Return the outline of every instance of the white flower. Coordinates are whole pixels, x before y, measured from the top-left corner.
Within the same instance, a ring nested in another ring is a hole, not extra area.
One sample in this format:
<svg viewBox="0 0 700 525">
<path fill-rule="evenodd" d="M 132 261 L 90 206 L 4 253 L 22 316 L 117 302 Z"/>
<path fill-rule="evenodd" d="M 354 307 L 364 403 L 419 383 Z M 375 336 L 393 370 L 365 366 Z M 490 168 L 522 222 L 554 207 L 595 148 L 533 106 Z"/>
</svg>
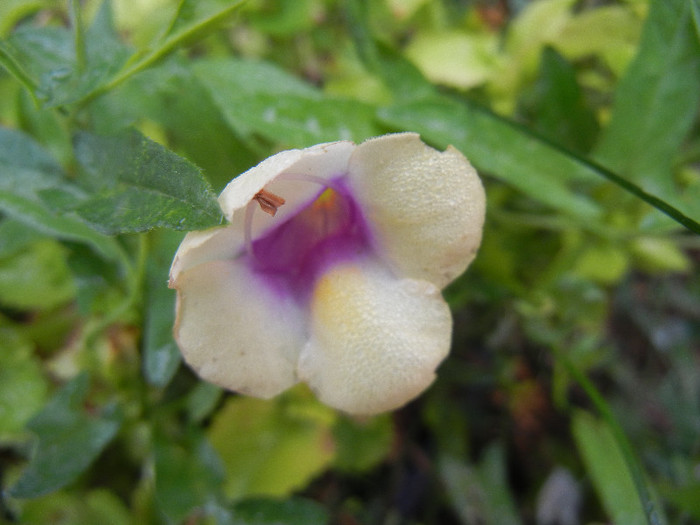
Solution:
<svg viewBox="0 0 700 525">
<path fill-rule="evenodd" d="M 324 403 L 352 414 L 372 414 L 398 408 L 420 394 L 435 379 L 435 370 L 449 351 L 452 328 L 451 312 L 439 292 L 467 268 L 480 245 L 485 209 L 485 194 L 476 172 L 461 153 L 450 147 L 443 154 L 423 144 L 416 133 L 399 133 L 375 138 L 358 145 L 345 141 L 278 153 L 231 181 L 218 198 L 229 225 L 186 235 L 171 266 L 170 285 L 177 290 L 177 316 L 174 334 L 186 362 L 204 379 L 234 391 L 269 399 L 298 382 L 306 381 Z"/>
</svg>

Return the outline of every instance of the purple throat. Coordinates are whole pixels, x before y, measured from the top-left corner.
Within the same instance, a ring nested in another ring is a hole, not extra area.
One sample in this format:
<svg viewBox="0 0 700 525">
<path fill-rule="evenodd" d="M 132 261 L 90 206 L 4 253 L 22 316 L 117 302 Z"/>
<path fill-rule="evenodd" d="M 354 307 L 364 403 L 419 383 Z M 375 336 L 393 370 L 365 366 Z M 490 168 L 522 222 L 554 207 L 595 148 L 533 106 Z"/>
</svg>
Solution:
<svg viewBox="0 0 700 525">
<path fill-rule="evenodd" d="M 270 229 L 263 236 L 252 241 L 245 257 L 253 272 L 263 278 L 268 284 L 279 292 L 305 302 L 310 296 L 316 279 L 331 266 L 349 260 L 360 258 L 370 251 L 370 237 L 367 224 L 345 181 L 340 177 L 327 182 L 327 186 L 320 190 L 312 200 L 293 216 Z"/>
</svg>

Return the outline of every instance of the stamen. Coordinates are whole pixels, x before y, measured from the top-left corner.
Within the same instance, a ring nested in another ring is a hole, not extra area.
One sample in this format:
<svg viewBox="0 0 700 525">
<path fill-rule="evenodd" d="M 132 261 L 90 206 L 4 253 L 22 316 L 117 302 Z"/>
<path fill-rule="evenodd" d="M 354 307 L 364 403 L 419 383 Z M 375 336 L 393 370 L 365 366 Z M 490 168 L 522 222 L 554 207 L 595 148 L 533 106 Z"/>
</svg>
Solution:
<svg viewBox="0 0 700 525">
<path fill-rule="evenodd" d="M 244 243 L 246 251 L 249 257 L 255 258 L 253 249 L 252 236 L 252 222 L 253 216 L 255 209 L 255 205 L 254 200 L 250 201 L 247 205 L 245 210 L 244 225 Z"/>
<path fill-rule="evenodd" d="M 286 202 L 284 198 L 278 196 L 264 189 L 262 189 L 252 198 L 259 203 L 262 210 L 272 216 L 276 214 L 278 208 Z"/>
</svg>

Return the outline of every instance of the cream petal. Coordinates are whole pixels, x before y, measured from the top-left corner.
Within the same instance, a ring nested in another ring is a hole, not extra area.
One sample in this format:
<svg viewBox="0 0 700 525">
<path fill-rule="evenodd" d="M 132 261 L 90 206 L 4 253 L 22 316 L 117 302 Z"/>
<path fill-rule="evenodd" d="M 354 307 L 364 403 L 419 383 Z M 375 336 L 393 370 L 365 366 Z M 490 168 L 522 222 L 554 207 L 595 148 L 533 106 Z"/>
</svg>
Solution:
<svg viewBox="0 0 700 525">
<path fill-rule="evenodd" d="M 297 383 L 295 369 L 299 352 L 305 341 L 305 316 L 291 298 L 278 294 L 242 265 L 233 261 L 214 261 L 197 265 L 180 274 L 175 282 L 178 295 L 175 338 L 187 363 L 204 379 L 228 389 L 258 397 L 269 398 Z"/>
<path fill-rule="evenodd" d="M 298 371 L 300 379 L 308 383 L 323 403 L 353 414 L 369 415 L 398 408 L 417 396 L 433 382 L 436 368 L 449 352 L 452 326 L 451 314 L 438 289 L 430 282 L 407 279 L 397 279 L 388 270 L 375 263 L 338 265 L 322 276 L 316 286 L 311 303 L 311 336 L 300 357 Z"/>
<path fill-rule="evenodd" d="M 327 180 L 347 174 L 349 156 L 356 147 L 354 143 L 347 141 L 341 141 L 321 144 L 305 149 L 284 151 L 276 154 L 232 180 L 219 196 L 219 203 L 225 216 L 235 227 L 244 228 L 244 210 L 246 206 L 260 190 L 265 189 L 285 199 L 286 203 L 279 208 L 274 218 L 264 213 L 256 214 L 252 230 L 253 237 L 257 236 L 273 225 L 282 223 L 285 219 L 292 216 L 322 190 L 322 185 L 296 180 L 294 176 L 314 177 L 320 180 Z"/>
<path fill-rule="evenodd" d="M 441 153 L 425 145 L 416 133 L 400 133 L 371 139 L 357 146 L 350 160 L 350 182 L 356 198 L 375 237 L 377 249 L 394 271 L 405 277 L 427 280 L 442 288 L 463 272 L 473 259 L 480 244 L 485 212 L 485 194 L 477 173 L 462 154 L 452 147 Z"/>
<path fill-rule="evenodd" d="M 243 232 L 235 228 L 229 227 L 218 227 L 203 231 L 196 231 L 190 232 L 186 235 L 178 248 L 173 260 L 170 271 L 170 288 L 174 287 L 179 274 L 201 263 L 219 260 L 230 260 L 237 256 L 244 248 Z"/>
</svg>

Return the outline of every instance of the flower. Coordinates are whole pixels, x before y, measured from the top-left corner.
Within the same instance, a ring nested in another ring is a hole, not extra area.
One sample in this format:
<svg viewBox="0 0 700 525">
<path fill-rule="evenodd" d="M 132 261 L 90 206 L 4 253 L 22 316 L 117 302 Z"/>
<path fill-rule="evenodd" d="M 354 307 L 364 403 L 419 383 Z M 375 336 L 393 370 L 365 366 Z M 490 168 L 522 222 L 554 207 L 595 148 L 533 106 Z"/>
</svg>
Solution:
<svg viewBox="0 0 700 525">
<path fill-rule="evenodd" d="M 376 137 L 358 145 L 345 141 L 322 144 L 307 149 L 282 151 L 232 180 L 218 198 L 229 225 L 187 234 L 176 254 L 170 272 L 170 286 L 178 291 L 174 334 L 185 360 L 202 378 L 228 389 L 268 399 L 300 381 L 306 382 L 324 403 L 349 413 L 369 415 L 398 408 L 420 394 L 434 381 L 436 368 L 447 355 L 451 344 L 452 317 L 440 291 L 467 268 L 480 245 L 485 209 L 484 190 L 474 169 L 462 154 L 450 146 L 443 154 L 425 145 L 414 132 Z"/>
</svg>

